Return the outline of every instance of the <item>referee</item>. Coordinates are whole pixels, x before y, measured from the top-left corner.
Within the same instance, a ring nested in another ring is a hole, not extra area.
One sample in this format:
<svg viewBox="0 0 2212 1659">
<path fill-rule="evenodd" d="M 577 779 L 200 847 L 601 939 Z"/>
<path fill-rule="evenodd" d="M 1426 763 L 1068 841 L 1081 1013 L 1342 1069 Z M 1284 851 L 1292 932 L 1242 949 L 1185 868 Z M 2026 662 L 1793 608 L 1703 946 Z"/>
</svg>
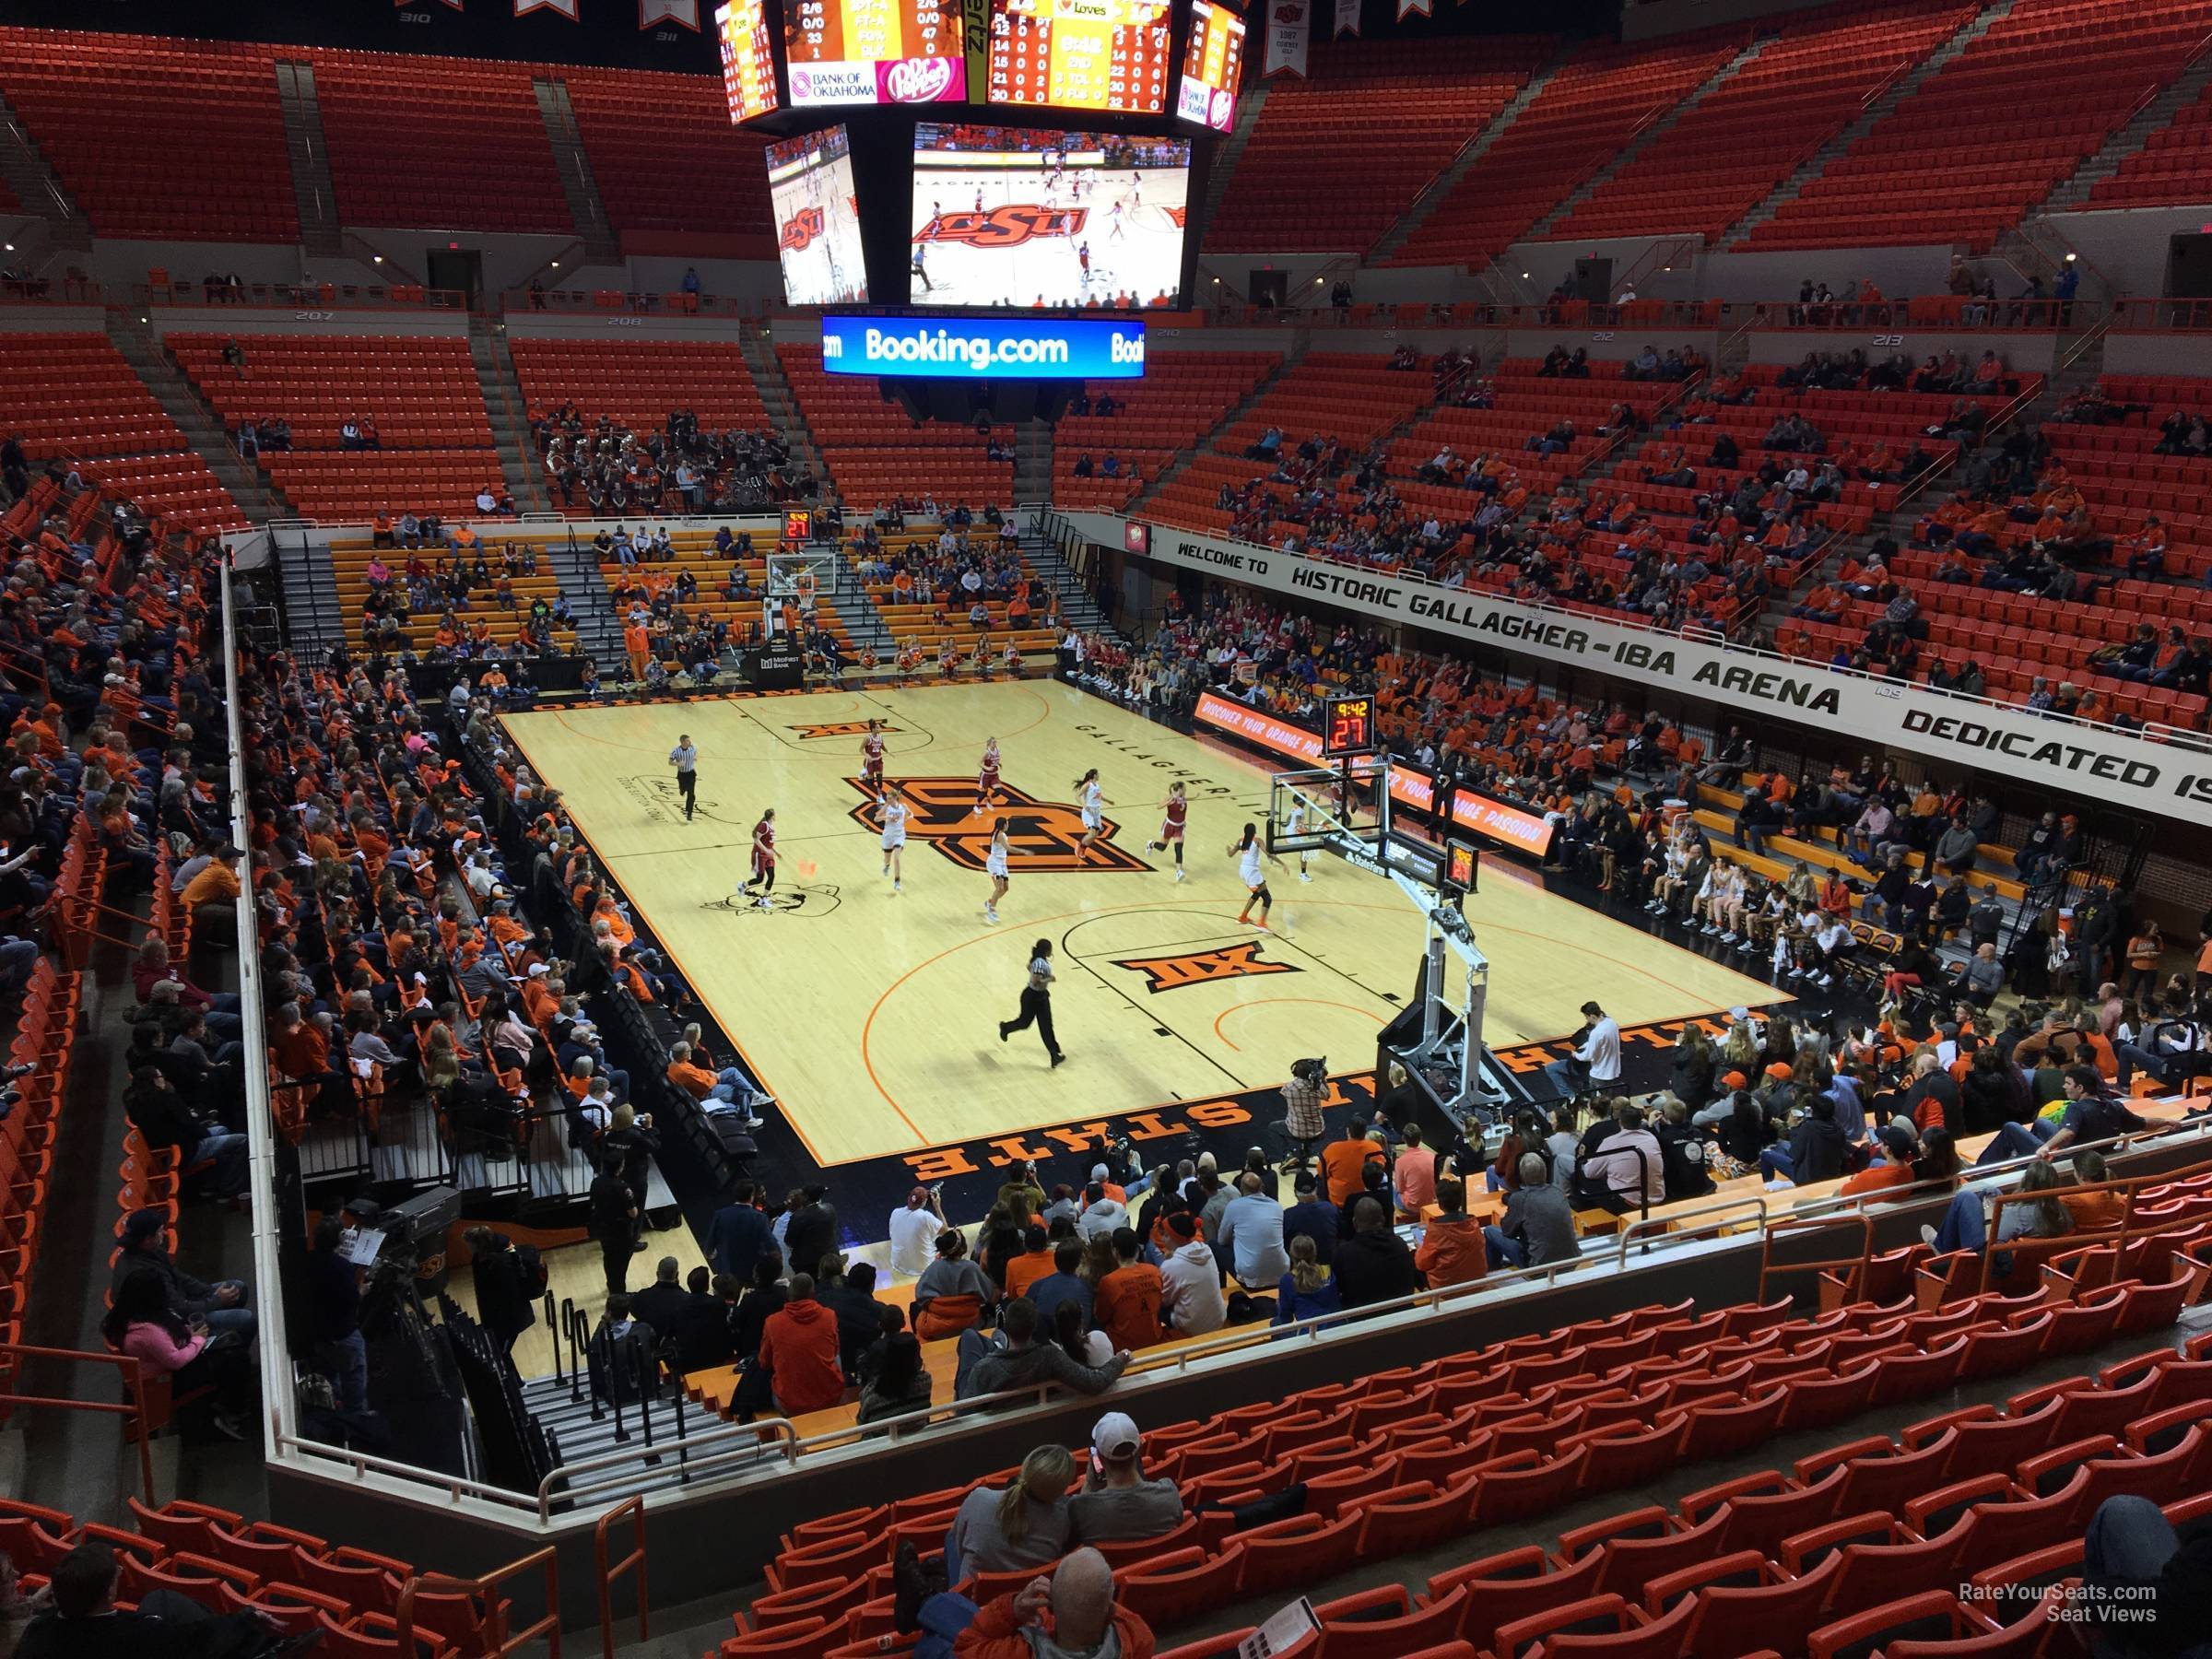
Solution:
<svg viewBox="0 0 2212 1659">
<path fill-rule="evenodd" d="M 1049 1053 L 1052 1066 L 1056 1067 L 1066 1059 L 1056 1041 L 1049 992 L 1054 977 L 1051 960 L 1053 947 L 1049 939 L 1038 939 L 1033 946 L 1017 1020 L 999 1022 L 999 1039 L 1005 1043 L 1012 1033 L 1036 1026 Z"/>
<path fill-rule="evenodd" d="M 670 752 L 669 760 L 676 770 L 677 781 L 683 802 L 686 822 L 692 819 L 695 805 L 697 755 L 688 734 L 681 734 L 677 747 Z"/>
</svg>

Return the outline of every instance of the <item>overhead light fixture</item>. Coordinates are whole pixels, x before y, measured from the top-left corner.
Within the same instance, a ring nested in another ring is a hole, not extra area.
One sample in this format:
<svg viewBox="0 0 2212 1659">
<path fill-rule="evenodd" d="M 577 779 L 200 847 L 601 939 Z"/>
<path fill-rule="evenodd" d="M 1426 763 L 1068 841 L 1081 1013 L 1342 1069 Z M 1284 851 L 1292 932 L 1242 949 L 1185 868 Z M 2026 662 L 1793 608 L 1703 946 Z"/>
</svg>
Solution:
<svg viewBox="0 0 2212 1659">
<path fill-rule="evenodd" d="M 383 257 L 380 254 L 372 256 L 372 263 L 381 265 L 383 262 Z"/>
<path fill-rule="evenodd" d="M 2079 257 L 2077 253 L 2074 252 L 2068 252 L 2065 255 L 2065 263 L 2076 263 Z"/>
<path fill-rule="evenodd" d="M 558 269 L 560 263 L 558 259 L 550 261 L 551 268 Z"/>
</svg>

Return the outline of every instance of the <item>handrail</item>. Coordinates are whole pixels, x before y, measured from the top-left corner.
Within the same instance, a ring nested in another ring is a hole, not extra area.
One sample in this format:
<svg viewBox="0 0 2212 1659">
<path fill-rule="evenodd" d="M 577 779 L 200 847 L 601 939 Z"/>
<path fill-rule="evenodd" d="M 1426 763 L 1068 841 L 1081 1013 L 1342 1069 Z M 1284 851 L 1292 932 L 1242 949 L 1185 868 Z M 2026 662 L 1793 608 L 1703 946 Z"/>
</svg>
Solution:
<svg viewBox="0 0 2212 1659">
<path fill-rule="evenodd" d="M 1832 1268 L 1850 1268 L 1854 1270 L 1849 1291 L 1854 1299 L 1871 1258 L 1873 1235 L 1872 1220 L 1861 1206 L 1851 1214 L 1788 1215 L 1777 1218 L 1765 1231 L 1757 1300 L 1763 1305 L 1768 1299 L 1769 1278 L 1777 1274 L 1821 1273 Z M 1818 1230 L 1824 1231 L 1854 1222 L 1862 1242 L 1858 1253 L 1847 1258 L 1776 1262 L 1773 1255 L 1776 1238 Z"/>
<path fill-rule="evenodd" d="M 1991 1194 L 1987 1245 L 1983 1251 L 1979 1292 L 1989 1289 L 2003 1212 L 2007 1205 L 2031 1204 L 2048 1198 L 2063 1203 L 2067 1198 L 2109 1192 L 2124 1198 L 2121 1219 L 2116 1227 L 2060 1235 L 2083 1246 L 2094 1247 L 2109 1244 L 2124 1249 L 2138 1218 L 2135 1203 L 2144 1190 L 2171 1183 L 2173 1178 L 2169 1172 L 2118 1178 L 2100 1182 L 2072 1182 L 2050 1192 L 2026 1193 L 2017 1190 Z M 2159 1221 L 2147 1223 L 2135 1236 L 2151 1237 L 2194 1221 Z M 2005 1243 L 2039 1241 L 2029 1234 Z M 2034 1156 L 2021 1161 L 2035 1162 Z"/>
<path fill-rule="evenodd" d="M 560 1611 L 557 1549 L 550 1544 L 477 1579 L 464 1579 L 441 1573 L 414 1573 L 401 1587 L 394 1613 L 396 1652 L 406 1659 L 415 1654 L 413 1609 L 418 1593 L 465 1594 L 480 1601 L 483 1618 L 495 1645 L 478 1651 L 484 1659 L 502 1659 L 542 1636 L 548 1648 L 548 1659 L 560 1659 Z M 505 1599 L 496 1593 L 501 1582 L 540 1566 L 545 1570 L 544 1614 L 522 1630 L 509 1635 L 506 1628 Z"/>
<path fill-rule="evenodd" d="M 1926 60 L 1927 53 L 1919 53 L 1900 62 L 1887 76 L 1862 97 L 1856 109 L 1847 120 L 1822 133 L 1795 156 L 1778 178 L 1777 189 L 1792 179 L 1824 148 L 1865 116 L 1872 108 L 1899 80 L 1913 72 Z M 1959 20 L 1952 30 L 1954 35 L 1975 12 L 1976 7 L 1963 7 L 1955 15 Z"/>
<path fill-rule="evenodd" d="M 156 1504 L 150 1450 L 151 1426 L 147 1423 L 142 1362 L 135 1356 L 9 1343 L 0 1344 L 0 1359 L 47 1359 L 112 1366 L 121 1371 L 129 1400 L 118 1403 L 20 1394 L 12 1391 L 0 1394 L 0 1405 L 46 1406 L 136 1418 L 139 1429 L 136 1441 L 144 1501 L 150 1507 Z M 9 1365 L 5 1371 L 11 1381 L 16 1368 Z"/>
<path fill-rule="evenodd" d="M 615 1582 L 634 1571 L 636 1577 L 638 1641 L 649 1641 L 649 1595 L 646 1561 L 644 1504 L 641 1497 L 634 1496 L 602 1513 L 595 1525 L 594 1544 L 604 1659 L 614 1659 L 617 1645 L 610 1592 Z M 609 1561 L 608 1534 L 612 1525 L 626 1518 L 632 1525 L 632 1544 L 629 1552 L 619 1561 Z"/>
</svg>

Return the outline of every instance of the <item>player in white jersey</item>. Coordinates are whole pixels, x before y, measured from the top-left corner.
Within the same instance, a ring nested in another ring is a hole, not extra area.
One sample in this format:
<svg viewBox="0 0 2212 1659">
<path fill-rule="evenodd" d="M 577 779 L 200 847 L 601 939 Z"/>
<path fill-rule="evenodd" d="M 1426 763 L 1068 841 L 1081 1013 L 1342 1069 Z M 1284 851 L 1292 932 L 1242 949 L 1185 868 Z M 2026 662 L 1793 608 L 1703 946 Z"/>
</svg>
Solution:
<svg viewBox="0 0 2212 1659">
<path fill-rule="evenodd" d="M 1285 820 L 1284 830 L 1286 838 L 1296 837 L 1305 833 L 1309 804 L 1303 796 L 1293 792 L 1290 806 Z M 1312 877 L 1308 867 L 1309 852 L 1301 848 L 1298 853 L 1300 880 L 1311 884 Z"/>
<path fill-rule="evenodd" d="M 1124 221 L 1124 206 L 1122 201 L 1118 199 L 1112 206 L 1110 212 L 1110 222 L 1109 240 L 1119 239 L 1125 239 Z"/>
<path fill-rule="evenodd" d="M 891 877 L 895 894 L 902 891 L 902 853 L 906 839 L 906 826 L 912 815 L 911 809 L 901 796 L 886 788 L 878 799 L 878 818 L 882 827 L 881 846 L 883 856 L 883 873 Z"/>
<path fill-rule="evenodd" d="M 1253 823 L 1246 822 L 1240 840 L 1229 848 L 1229 855 L 1237 859 L 1240 877 L 1248 888 L 1248 897 L 1236 920 L 1239 924 L 1245 924 L 1254 900 L 1259 904 L 1261 913 L 1256 924 L 1262 931 L 1268 931 L 1267 916 L 1272 904 L 1272 896 L 1267 887 L 1262 861 L 1265 850 Z M 1266 854 L 1271 861 L 1280 865 L 1282 861 Z"/>
<path fill-rule="evenodd" d="M 1078 791 L 1081 819 L 1085 830 L 1077 849 L 1078 860 L 1093 845 L 1102 832 L 1104 806 L 1112 804 L 1102 794 L 1098 768 L 1093 767 L 1075 782 Z"/>
<path fill-rule="evenodd" d="M 991 894 L 986 902 L 984 913 L 987 921 L 995 924 L 1000 920 L 996 907 L 999 900 L 1004 898 L 1010 885 L 1008 864 L 1008 844 L 1006 820 L 1002 818 L 994 824 L 986 857 L 986 872 L 993 883 Z"/>
</svg>

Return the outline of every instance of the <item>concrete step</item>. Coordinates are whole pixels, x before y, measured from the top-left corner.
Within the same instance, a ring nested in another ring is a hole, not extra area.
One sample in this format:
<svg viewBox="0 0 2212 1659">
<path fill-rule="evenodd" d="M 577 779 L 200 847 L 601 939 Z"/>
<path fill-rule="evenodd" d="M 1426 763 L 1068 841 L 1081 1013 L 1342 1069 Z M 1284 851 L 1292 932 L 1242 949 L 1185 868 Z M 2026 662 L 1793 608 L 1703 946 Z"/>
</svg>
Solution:
<svg viewBox="0 0 2212 1659">
<path fill-rule="evenodd" d="M 329 255 L 341 252 L 345 241 L 327 154 L 312 65 L 303 61 L 279 58 L 274 65 L 279 102 L 285 124 L 292 185 L 302 239 L 311 253 Z"/>
<path fill-rule="evenodd" d="M 534 77 L 533 88 L 572 220 L 583 241 L 586 263 L 606 264 L 619 261 L 619 246 L 594 176 L 565 83 L 554 77 Z"/>
<path fill-rule="evenodd" d="M 2045 212 L 2080 207 L 2088 204 L 2094 185 L 2115 175 L 2125 159 L 2142 151 L 2152 135 L 2167 126 L 2183 109 L 2193 106 L 2212 80 L 2212 52 L 2204 52 L 2184 68 L 2183 72 L 2108 140 L 2047 197 L 2041 206 Z"/>
<path fill-rule="evenodd" d="M 1210 159 L 1206 192 L 1204 199 L 1205 225 L 1211 225 L 1225 196 L 1253 131 L 1266 102 L 1269 88 L 1262 81 L 1241 92 L 1237 121 L 1230 135 L 1217 148 Z"/>
<path fill-rule="evenodd" d="M 1230 428 L 1250 412 L 1259 401 L 1303 356 L 1308 347 L 1309 335 L 1303 329 L 1294 333 L 1292 347 L 1258 383 L 1252 392 L 1228 411 L 1219 421 L 1203 434 L 1147 488 L 1130 502 L 1127 512 L 1135 515 L 1168 484 L 1185 471 L 1194 456 L 1210 449 L 1214 435 Z"/>
<path fill-rule="evenodd" d="M 4 97 L 0 95 L 0 177 L 6 178 L 17 201 L 27 214 L 84 231 L 84 248 L 90 247 L 89 229 L 84 217 L 52 169 L 27 127 Z"/>
<path fill-rule="evenodd" d="M 1465 174 L 1547 87 L 1569 54 L 1563 45 L 1559 54 L 1534 76 L 1481 131 L 1472 136 L 1457 155 L 1415 199 L 1397 221 L 1370 250 L 1369 259 L 1382 261 L 1396 252 L 1441 201 L 1452 193 Z"/>
<path fill-rule="evenodd" d="M 156 339 L 150 328 L 123 310 L 111 308 L 107 314 L 107 331 L 112 341 L 194 449 L 249 517 L 256 523 L 298 516 L 273 484 L 236 453 L 224 424 Z"/>
<path fill-rule="evenodd" d="M 468 323 L 470 353 L 500 462 L 504 486 L 521 512 L 548 512 L 551 506 L 535 457 L 531 452 L 529 431 L 524 414 L 526 406 L 507 346 L 504 322 L 471 312 Z"/>
</svg>

